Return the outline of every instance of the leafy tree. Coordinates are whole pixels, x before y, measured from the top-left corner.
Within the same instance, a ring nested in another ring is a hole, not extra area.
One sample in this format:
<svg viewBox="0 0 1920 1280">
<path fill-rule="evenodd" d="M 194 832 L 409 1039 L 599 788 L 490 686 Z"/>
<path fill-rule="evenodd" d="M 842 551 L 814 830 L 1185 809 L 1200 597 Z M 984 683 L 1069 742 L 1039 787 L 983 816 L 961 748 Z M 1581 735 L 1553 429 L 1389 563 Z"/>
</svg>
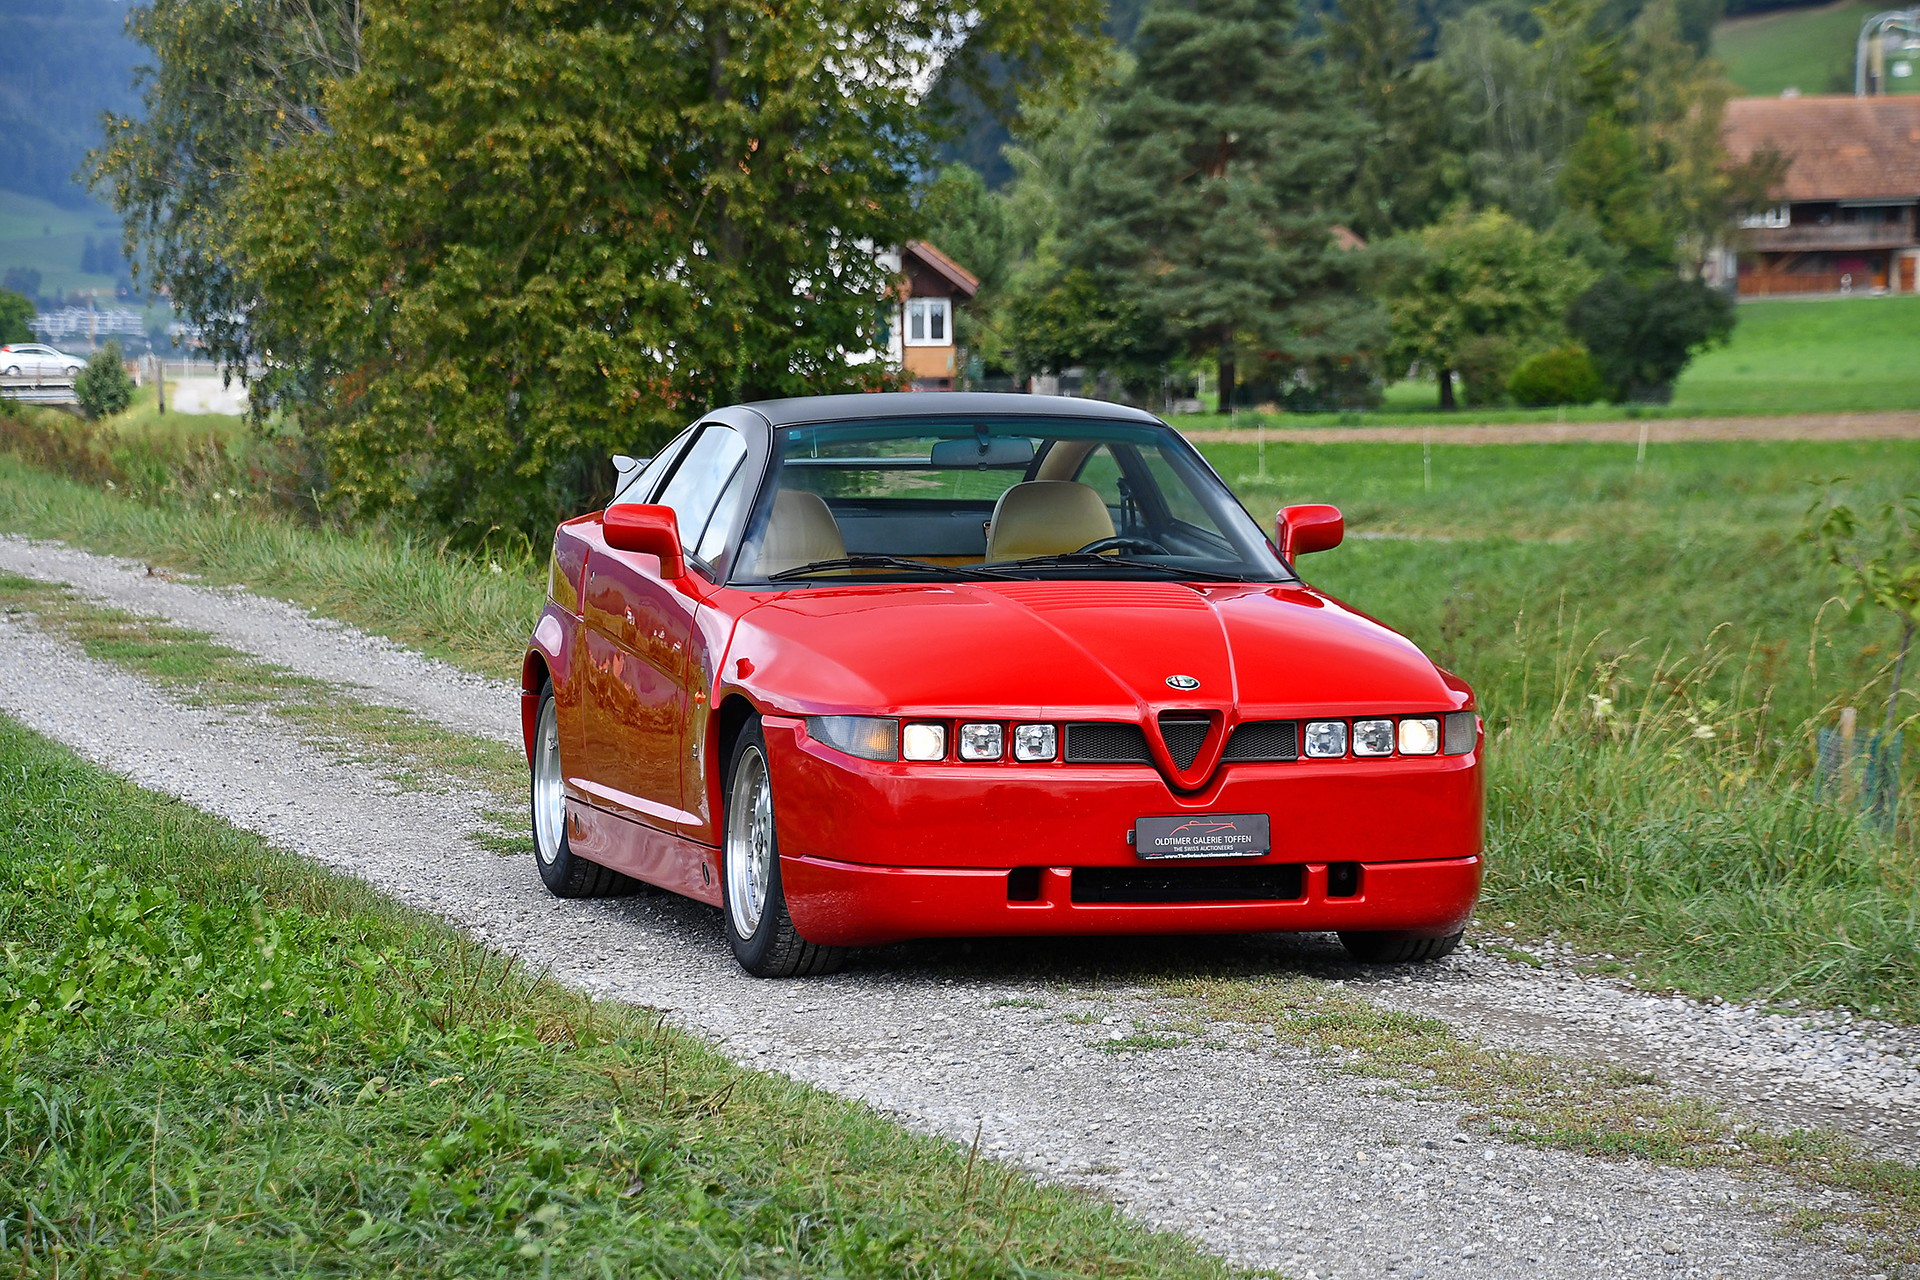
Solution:
<svg viewBox="0 0 1920 1280">
<path fill-rule="evenodd" d="M 1442 409 L 1455 408 L 1453 378 L 1464 356 L 1477 356 L 1482 376 L 1468 387 L 1470 400 L 1491 400 L 1503 394 L 1511 364 L 1528 349 L 1550 346 L 1562 333 L 1561 319 L 1569 298 L 1591 278 L 1553 242 L 1498 209 L 1474 213 L 1461 208 L 1441 222 L 1382 247 L 1381 290 L 1390 318 L 1394 359 L 1418 363 L 1436 376 Z"/>
<path fill-rule="evenodd" d="M 1633 132 L 1650 182 L 1650 199 L 1670 239 L 1669 259 L 1694 276 L 1700 274 L 1712 250 L 1724 241 L 1734 218 L 1768 202 L 1768 194 L 1785 175 L 1789 161 L 1776 151 L 1763 150 L 1738 163 L 1730 162 L 1721 140 L 1725 106 L 1736 90 L 1717 63 L 1705 57 L 1688 24 L 1699 5 L 1688 0 L 1654 0 L 1635 21 L 1623 54 L 1624 68 L 1617 114 Z"/>
<path fill-rule="evenodd" d="M 1570 212 L 1588 218 L 1601 240 L 1610 248 L 1615 267 L 1635 275 L 1669 269 L 1677 251 L 1675 231 L 1654 198 L 1654 181 L 1632 133 L 1609 113 L 1595 112 L 1568 154 L 1557 184 Z"/>
<path fill-rule="evenodd" d="M 1350 279 L 1352 266 L 1333 245 L 1332 227 L 1341 220 L 1331 201 L 1348 183 L 1365 124 L 1340 99 L 1298 35 L 1299 17 L 1292 0 L 1155 0 L 1140 23 L 1135 46 L 1136 68 L 1111 97 L 1098 151 L 1078 185 L 1076 205 L 1082 219 L 1067 257 L 1160 329 L 1171 347 L 1218 359 L 1221 410 L 1231 405 L 1242 350 L 1305 363 L 1379 334 Z"/>
<path fill-rule="evenodd" d="M 134 389 L 132 379 L 125 370 L 123 353 L 117 341 L 110 341 L 89 359 L 87 365 L 75 379 L 74 390 L 84 417 L 95 420 L 125 411 L 131 405 Z"/>
<path fill-rule="evenodd" d="M 1735 324 L 1732 300 L 1701 282 L 1668 275 L 1637 282 L 1616 274 L 1601 279 L 1575 299 L 1567 314 L 1567 326 L 1586 345 L 1614 401 L 1663 402 L 1671 398 L 1672 384 L 1697 350 L 1726 341 Z"/>
<path fill-rule="evenodd" d="M 0 289 L 0 344 L 35 341 L 35 336 L 30 323 L 37 309 L 31 298 L 10 289 Z"/>
<path fill-rule="evenodd" d="M 1138 312 L 1130 293 L 1113 279 L 1084 266 L 1067 266 L 1050 256 L 1027 266 L 1012 292 L 1007 307 L 1008 341 L 1014 366 L 1021 375 L 1058 371 L 1075 365 L 1097 365 L 1114 371 L 1124 383 L 1149 382 L 1174 353 L 1158 342 L 1160 331 Z"/>
<path fill-rule="evenodd" d="M 372 11 L 363 31 L 360 72 L 337 82 L 323 101 L 328 128 L 253 161 L 236 207 L 244 213 L 237 243 L 261 297 L 249 320 L 272 370 L 264 391 L 292 399 L 329 462 L 334 497 L 358 511 L 412 510 L 475 538 L 496 527 L 531 529 L 594 498 L 607 451 L 643 449 L 715 402 L 874 385 L 885 371 L 863 360 L 891 282 L 875 261 L 874 246 L 899 243 L 914 226 L 910 177 L 926 158 L 913 92 L 929 64 L 1014 54 L 1067 65 L 1093 14 L 1083 0 L 1064 9 L 1017 0 L 968 7 L 859 0 L 773 8 L 702 0 L 659 11 L 599 0 L 413 0 Z M 859 58 L 840 56 L 856 36 Z"/>
<path fill-rule="evenodd" d="M 991 289 L 1003 285 L 1013 264 L 1014 248 L 1004 200 L 988 189 L 980 173 L 965 165 L 956 163 L 945 166 L 921 197 L 919 209 L 921 224 L 927 238 L 977 277 L 983 288 Z"/>
<path fill-rule="evenodd" d="M 1563 208 L 1555 185 L 1566 153 L 1584 129 L 1596 57 L 1604 58 L 1604 48 L 1596 49 L 1593 29 L 1594 0 L 1563 0 L 1534 10 L 1537 34 L 1528 40 L 1504 25 L 1493 6 L 1471 8 L 1441 31 L 1437 69 L 1455 89 L 1447 110 L 1470 197 L 1476 205 L 1501 208 L 1540 231 L 1552 226 Z"/>
<path fill-rule="evenodd" d="M 324 135 L 329 127 L 323 101 L 327 86 L 358 69 L 362 11 L 360 0 L 268 0 L 240 5 L 224 0 L 152 0 L 127 14 L 128 29 L 154 60 L 138 69 L 143 112 L 107 115 L 105 143 L 89 156 L 90 178 L 124 217 L 126 253 L 135 273 L 168 294 L 175 310 L 199 327 L 211 356 L 239 368 L 255 350 L 245 319 L 260 300 L 239 245 L 238 181 L 258 157 L 298 140 Z"/>
</svg>

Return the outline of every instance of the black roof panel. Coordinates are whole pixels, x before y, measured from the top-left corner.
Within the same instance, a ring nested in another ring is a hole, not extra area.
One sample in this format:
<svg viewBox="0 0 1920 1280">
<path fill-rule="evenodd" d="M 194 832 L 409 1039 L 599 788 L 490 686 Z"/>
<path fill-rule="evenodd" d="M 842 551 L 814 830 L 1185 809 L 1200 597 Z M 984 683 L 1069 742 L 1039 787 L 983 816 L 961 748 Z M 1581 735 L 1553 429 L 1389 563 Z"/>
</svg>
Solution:
<svg viewBox="0 0 1920 1280">
<path fill-rule="evenodd" d="M 1011 393 L 933 391 L 830 395 L 762 401 L 740 406 L 761 415 L 773 428 L 862 419 L 921 417 L 1050 417 L 1088 419 L 1159 425 L 1160 419 L 1139 409 L 1091 399 Z"/>
</svg>

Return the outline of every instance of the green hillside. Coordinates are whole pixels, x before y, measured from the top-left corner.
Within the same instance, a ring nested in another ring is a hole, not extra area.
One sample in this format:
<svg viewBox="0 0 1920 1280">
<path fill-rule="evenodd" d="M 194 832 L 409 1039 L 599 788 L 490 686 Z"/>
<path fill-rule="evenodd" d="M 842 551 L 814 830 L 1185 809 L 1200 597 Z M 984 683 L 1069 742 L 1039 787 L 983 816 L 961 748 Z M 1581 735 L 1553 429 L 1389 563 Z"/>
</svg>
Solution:
<svg viewBox="0 0 1920 1280">
<path fill-rule="evenodd" d="M 1816 8 L 1799 8 L 1728 19 L 1716 28 L 1712 52 L 1726 67 L 1730 77 L 1744 94 L 1773 96 L 1792 86 L 1807 94 L 1853 92 L 1855 46 L 1863 22 L 1876 13 L 1895 6 L 1870 0 L 1841 0 Z M 1911 78 L 1889 81 L 1892 91 L 1920 91 L 1920 65 Z"/>
<path fill-rule="evenodd" d="M 68 209 L 28 195 L 0 189 L 0 277 L 11 267 L 31 268 L 40 271 L 42 295 L 100 289 L 103 301 L 112 299 L 115 282 L 113 276 L 80 271 L 86 238 L 118 244 L 121 224 L 108 209 L 96 205 L 80 209 Z"/>
</svg>

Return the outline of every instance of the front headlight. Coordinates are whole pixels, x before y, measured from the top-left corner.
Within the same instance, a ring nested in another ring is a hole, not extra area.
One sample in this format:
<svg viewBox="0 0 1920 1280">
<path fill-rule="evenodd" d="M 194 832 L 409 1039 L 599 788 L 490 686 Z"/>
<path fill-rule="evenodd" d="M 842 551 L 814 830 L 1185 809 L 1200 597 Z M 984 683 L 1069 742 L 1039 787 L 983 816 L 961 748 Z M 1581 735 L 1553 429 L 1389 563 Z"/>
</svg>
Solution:
<svg viewBox="0 0 1920 1280">
<path fill-rule="evenodd" d="M 1304 733 L 1305 753 L 1309 758 L 1328 758 L 1345 756 L 1347 747 L 1347 726 L 1345 721 L 1311 721 L 1306 724 Z"/>
<path fill-rule="evenodd" d="M 899 724 L 892 718 L 856 716 L 809 716 L 806 721 L 808 734 L 816 740 L 846 754 L 874 761 L 889 762 L 898 760 Z"/>
<path fill-rule="evenodd" d="M 1434 755 L 1438 752 L 1440 744 L 1440 725 L 1438 719 L 1426 718 L 1406 718 L 1399 722 L 1398 743 L 1400 754 L 1410 756 Z"/>
<path fill-rule="evenodd" d="M 905 725 L 902 734 L 902 757 L 909 761 L 926 762 L 943 760 L 946 755 L 946 728 L 944 724 L 927 722 L 910 722 Z"/>
<path fill-rule="evenodd" d="M 964 723 L 959 726 L 958 739 L 958 754 L 963 761 L 995 761 L 1000 759 L 1003 753 L 1004 731 L 999 723 Z"/>
</svg>

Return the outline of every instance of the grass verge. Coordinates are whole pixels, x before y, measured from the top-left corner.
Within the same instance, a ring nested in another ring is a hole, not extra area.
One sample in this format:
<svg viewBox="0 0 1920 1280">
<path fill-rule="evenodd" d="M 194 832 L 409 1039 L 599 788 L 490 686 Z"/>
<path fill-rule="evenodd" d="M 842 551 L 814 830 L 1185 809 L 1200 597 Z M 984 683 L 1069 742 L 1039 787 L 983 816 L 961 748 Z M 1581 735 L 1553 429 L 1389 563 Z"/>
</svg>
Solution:
<svg viewBox="0 0 1920 1280">
<path fill-rule="evenodd" d="M 639 1010 L 595 1003 L 524 972 L 446 927 L 195 811 L 107 776 L 9 721 L 0 718 L 0 821 L 13 836 L 0 850 L 0 937 L 0 1233 L 23 1274 L 465 1275 L 1227 1276 L 1229 1269 L 1180 1238 L 1147 1231 L 1089 1197 L 1046 1187 L 789 1080 L 744 1071 Z"/>
<path fill-rule="evenodd" d="M 0 529 L 66 540 L 80 546 L 193 573 L 217 585 L 238 584 L 294 603 L 496 678 L 516 680 L 527 634 L 544 600 L 544 561 L 526 554 L 470 559 L 426 540 L 321 530 L 241 503 L 204 509 L 133 502 L 100 486 L 75 483 L 0 452 Z"/>
</svg>

